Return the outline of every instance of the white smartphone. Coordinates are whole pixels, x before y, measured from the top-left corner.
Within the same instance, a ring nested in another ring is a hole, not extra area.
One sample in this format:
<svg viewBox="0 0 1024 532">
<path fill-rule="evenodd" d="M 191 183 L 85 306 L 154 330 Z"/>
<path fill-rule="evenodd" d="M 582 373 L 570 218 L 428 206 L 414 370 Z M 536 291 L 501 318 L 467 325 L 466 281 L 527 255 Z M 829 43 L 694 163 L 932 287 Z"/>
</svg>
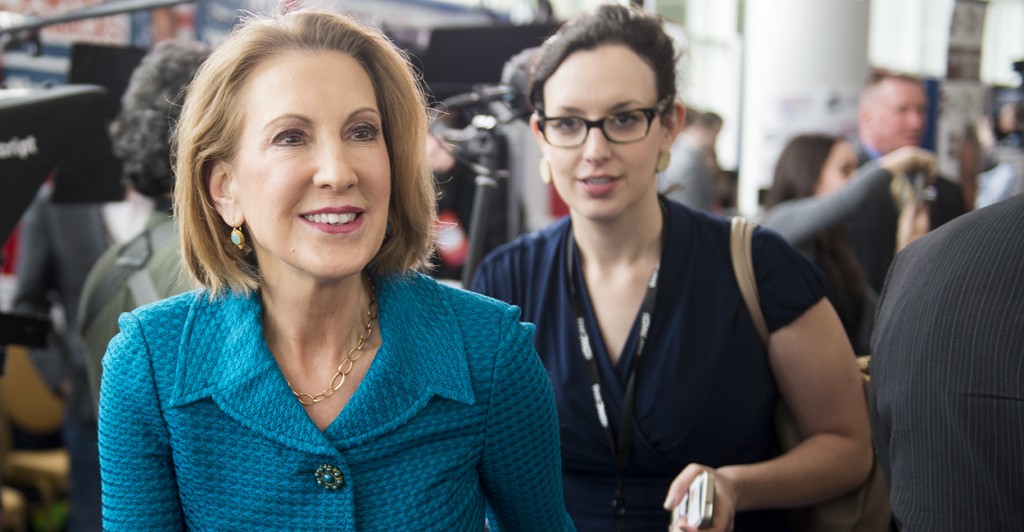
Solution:
<svg viewBox="0 0 1024 532">
<path fill-rule="evenodd" d="M 700 529 L 710 528 L 713 523 L 715 484 L 714 472 L 704 471 L 693 480 L 679 505 L 677 506 L 674 518 L 676 522 L 683 521 L 690 526 Z"/>
<path fill-rule="evenodd" d="M 914 179 L 914 199 L 917 205 L 927 202 L 933 202 L 937 197 L 937 191 L 934 185 L 926 185 L 926 179 L 924 173 L 918 173 Z"/>
</svg>

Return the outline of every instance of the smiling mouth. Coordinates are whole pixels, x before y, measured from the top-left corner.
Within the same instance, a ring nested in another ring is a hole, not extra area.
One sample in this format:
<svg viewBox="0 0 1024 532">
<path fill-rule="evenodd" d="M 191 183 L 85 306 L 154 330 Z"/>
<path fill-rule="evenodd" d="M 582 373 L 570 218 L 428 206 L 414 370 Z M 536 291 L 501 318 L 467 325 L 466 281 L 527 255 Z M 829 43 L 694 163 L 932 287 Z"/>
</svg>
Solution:
<svg viewBox="0 0 1024 532">
<path fill-rule="evenodd" d="M 598 185 L 607 184 L 611 182 L 613 178 L 607 177 L 599 177 L 597 178 L 586 178 L 582 180 L 585 184 Z"/>
<path fill-rule="evenodd" d="M 313 223 L 332 225 L 343 225 L 353 222 L 357 217 L 357 213 L 352 212 L 348 213 L 337 213 L 304 215 L 302 218 Z"/>
</svg>

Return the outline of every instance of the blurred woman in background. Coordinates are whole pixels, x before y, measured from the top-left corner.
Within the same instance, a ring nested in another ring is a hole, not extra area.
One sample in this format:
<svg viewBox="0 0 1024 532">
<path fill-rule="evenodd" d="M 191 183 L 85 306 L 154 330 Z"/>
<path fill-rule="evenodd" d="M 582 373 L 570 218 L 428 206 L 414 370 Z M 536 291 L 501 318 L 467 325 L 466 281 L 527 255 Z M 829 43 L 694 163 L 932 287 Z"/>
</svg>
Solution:
<svg viewBox="0 0 1024 532">
<path fill-rule="evenodd" d="M 781 153 L 776 165 L 772 186 L 767 195 L 762 224 L 778 232 L 789 242 L 803 251 L 826 275 L 826 293 L 836 310 L 857 354 L 866 354 L 869 350 L 871 327 L 877 295 L 868 284 L 850 245 L 843 222 L 855 215 L 865 204 L 877 201 L 892 201 L 890 186 L 896 175 L 920 172 L 926 182 L 935 179 L 935 159 L 931 153 L 913 146 L 897 149 L 858 170 L 856 153 L 851 143 L 840 137 L 820 134 L 804 134 L 792 138 Z M 905 197 L 897 237 L 897 251 L 928 230 L 927 203 Z"/>
</svg>

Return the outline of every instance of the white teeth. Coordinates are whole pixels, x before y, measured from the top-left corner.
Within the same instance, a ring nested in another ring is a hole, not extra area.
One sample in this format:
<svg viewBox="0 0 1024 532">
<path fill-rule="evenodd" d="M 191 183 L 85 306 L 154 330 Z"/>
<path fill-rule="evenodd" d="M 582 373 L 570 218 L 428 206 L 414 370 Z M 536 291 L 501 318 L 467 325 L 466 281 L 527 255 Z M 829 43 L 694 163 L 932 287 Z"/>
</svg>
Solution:
<svg viewBox="0 0 1024 532">
<path fill-rule="evenodd" d="M 589 178 L 584 180 L 587 184 L 606 184 L 610 182 L 612 178 Z"/>
<path fill-rule="evenodd" d="M 340 225 L 352 222 L 356 217 L 356 213 L 344 213 L 342 214 L 334 213 L 322 214 L 316 214 L 303 216 L 303 218 L 314 223 L 334 225 Z"/>
</svg>

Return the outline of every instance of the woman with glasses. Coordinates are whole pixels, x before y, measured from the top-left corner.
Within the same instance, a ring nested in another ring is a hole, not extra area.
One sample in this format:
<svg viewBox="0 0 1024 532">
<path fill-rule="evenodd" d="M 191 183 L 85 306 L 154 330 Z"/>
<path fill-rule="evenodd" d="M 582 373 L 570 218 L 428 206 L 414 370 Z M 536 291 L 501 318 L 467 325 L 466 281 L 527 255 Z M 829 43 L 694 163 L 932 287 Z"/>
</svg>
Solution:
<svg viewBox="0 0 1024 532">
<path fill-rule="evenodd" d="M 541 175 L 552 183 L 569 208 L 570 216 L 495 250 L 480 263 L 471 288 L 522 307 L 524 318 L 537 324 L 535 344 L 553 384 L 560 417 L 563 481 L 567 506 L 579 530 L 665 530 L 691 482 L 706 470 L 717 482 L 713 500 L 713 530 L 790 530 L 784 509 L 805 506 L 852 489 L 865 479 L 872 462 L 867 415 L 860 377 L 843 328 L 826 299 L 821 273 L 776 234 L 759 228 L 754 234 L 753 259 L 763 309 L 771 335 L 767 351 L 756 332 L 732 274 L 728 220 L 689 209 L 658 195 L 656 173 L 663 170 L 685 114 L 675 92 L 677 54 L 658 17 L 635 8 L 605 5 L 568 23 L 537 52 L 529 96 L 535 112 L 530 122 L 542 152 Z M 772 414 L 780 397 L 790 404 L 805 440 L 782 457 L 776 449 Z M 695 530 L 680 521 L 676 529 Z"/>
</svg>

